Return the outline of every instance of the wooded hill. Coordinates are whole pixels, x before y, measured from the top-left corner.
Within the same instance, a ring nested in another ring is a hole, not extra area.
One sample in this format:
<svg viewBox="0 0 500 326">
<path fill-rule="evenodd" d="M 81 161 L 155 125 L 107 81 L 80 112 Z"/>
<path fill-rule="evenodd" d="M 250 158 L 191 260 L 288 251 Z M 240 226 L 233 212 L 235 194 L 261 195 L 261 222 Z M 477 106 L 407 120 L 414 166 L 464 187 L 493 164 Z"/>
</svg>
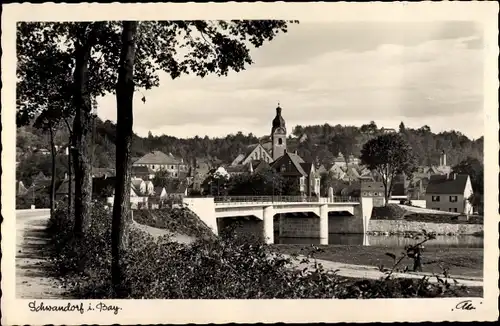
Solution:
<svg viewBox="0 0 500 326">
<path fill-rule="evenodd" d="M 359 127 L 352 126 L 330 125 L 296 126 L 287 140 L 288 151 L 296 151 L 307 161 L 317 160 L 324 164 L 330 163 L 339 152 L 351 151 L 353 155 L 358 156 L 363 145 L 367 140 L 383 132 L 373 122 Z M 193 162 L 194 159 L 229 163 L 248 145 L 256 143 L 263 138 L 252 134 L 246 135 L 240 132 L 221 138 L 198 137 L 183 139 L 165 135 L 159 136 L 154 136 L 150 133 L 148 137 L 134 136 L 131 152 L 132 157 L 139 157 L 152 150 L 159 150 L 182 158 L 187 162 Z M 401 132 L 411 145 L 419 165 L 438 165 L 440 153 L 444 150 L 447 155 L 447 165 L 453 166 L 470 156 L 483 162 L 483 137 L 474 141 L 457 131 L 450 131 L 434 134 L 427 125 L 417 129 L 405 128 L 402 123 L 397 132 Z M 32 148 L 44 148 L 49 149 L 47 137 L 43 133 L 31 126 L 18 128 L 17 139 L 18 161 L 20 162 L 17 173 L 18 179 L 29 184 L 31 175 L 37 175 L 41 170 L 46 176 L 50 176 L 50 155 L 40 155 L 33 152 Z M 95 167 L 108 167 L 113 168 L 115 163 L 115 143 L 116 127 L 114 123 L 96 118 L 92 134 L 94 149 L 93 161 Z M 68 132 L 62 126 L 58 131 L 56 141 L 58 145 L 65 145 L 68 141 Z M 57 173 L 59 178 L 63 177 L 67 165 L 63 155 L 59 154 L 57 160 L 58 164 Z"/>
</svg>

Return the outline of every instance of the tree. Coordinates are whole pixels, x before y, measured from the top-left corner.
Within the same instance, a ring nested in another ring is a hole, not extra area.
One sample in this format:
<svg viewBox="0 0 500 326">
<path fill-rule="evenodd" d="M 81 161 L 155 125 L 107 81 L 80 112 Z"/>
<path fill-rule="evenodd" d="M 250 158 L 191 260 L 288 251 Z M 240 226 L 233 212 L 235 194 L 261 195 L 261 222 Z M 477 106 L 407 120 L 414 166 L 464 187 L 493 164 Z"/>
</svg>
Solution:
<svg viewBox="0 0 500 326">
<path fill-rule="evenodd" d="M 121 47 L 121 53 L 118 71 L 118 81 L 116 87 L 117 111 L 116 173 L 115 194 L 113 209 L 112 224 L 112 283 L 116 294 L 120 297 L 120 286 L 122 278 L 122 269 L 120 265 L 121 261 L 121 252 L 127 249 L 128 243 L 128 234 L 127 229 L 131 221 L 130 210 L 130 169 L 131 165 L 130 156 L 130 148 L 132 141 L 134 79 L 134 65 L 136 46 L 136 36 L 138 23 L 135 21 L 124 21 L 123 26 Z"/>
<path fill-rule="evenodd" d="M 50 199 L 50 213 L 52 217 L 54 212 L 55 206 L 55 198 L 56 168 L 56 155 L 55 136 L 59 124 L 61 119 L 61 111 L 51 110 L 50 109 L 42 112 L 37 118 L 34 124 L 35 127 L 43 130 L 49 134 L 51 154 L 51 176 Z"/>
<path fill-rule="evenodd" d="M 387 204 L 392 192 L 393 180 L 396 175 L 403 173 L 409 178 L 415 169 L 415 160 L 410 145 L 398 134 L 390 133 L 392 134 L 384 134 L 370 140 L 364 144 L 361 153 L 361 160 L 362 164 L 366 165 L 369 169 L 377 171 L 381 177 L 384 188 L 385 203 Z"/>
<path fill-rule="evenodd" d="M 405 133 L 406 129 L 405 124 L 401 121 L 400 125 L 399 126 L 399 131 L 401 134 Z"/>
<path fill-rule="evenodd" d="M 70 76 L 68 68 L 71 63 L 70 56 L 59 56 L 56 43 L 47 42 L 42 46 L 44 39 L 35 31 L 42 32 L 38 25 L 23 25 L 22 23 L 20 28 L 21 32 L 18 39 L 18 58 L 17 73 L 19 80 L 17 87 L 17 103 L 16 122 L 18 126 L 30 125 L 34 119 L 34 127 L 49 133 L 52 162 L 51 167 L 51 188 L 50 201 L 51 215 L 55 209 L 56 154 L 55 138 L 59 124 L 66 116 L 70 115 L 72 110 L 69 104 L 69 94 L 70 90 L 68 86 Z"/>
<path fill-rule="evenodd" d="M 88 137 L 91 121 L 91 97 L 95 90 L 89 83 L 89 73 L 88 68 L 91 61 L 91 54 L 101 28 L 106 24 L 102 22 L 92 23 L 85 22 L 79 23 L 55 23 L 23 22 L 18 25 L 17 41 L 18 55 L 18 66 L 17 72 L 19 79 L 18 86 L 18 120 L 24 121 L 34 118 L 42 110 L 47 109 L 46 101 L 51 97 L 43 97 L 48 94 L 59 93 L 58 103 L 64 104 L 66 108 L 70 107 L 75 116 L 73 123 L 71 144 L 75 176 L 75 224 L 74 231 L 79 237 L 83 236 L 90 215 L 91 193 L 91 171 L 89 159 Z M 105 76 L 101 71 L 96 71 L 98 78 Z M 90 83 L 96 85 L 99 83 Z"/>
</svg>

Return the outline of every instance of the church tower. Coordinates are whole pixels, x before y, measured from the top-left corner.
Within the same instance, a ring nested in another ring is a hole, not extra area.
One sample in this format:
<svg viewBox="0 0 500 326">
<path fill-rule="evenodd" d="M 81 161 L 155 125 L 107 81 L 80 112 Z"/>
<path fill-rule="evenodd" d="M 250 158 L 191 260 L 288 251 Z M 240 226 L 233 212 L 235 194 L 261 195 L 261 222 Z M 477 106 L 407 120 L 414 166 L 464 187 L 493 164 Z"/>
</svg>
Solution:
<svg viewBox="0 0 500 326">
<path fill-rule="evenodd" d="M 276 109 L 276 116 L 272 122 L 271 138 L 272 140 L 272 155 L 273 161 L 284 155 L 286 151 L 286 130 L 285 121 L 281 114 L 282 110 L 278 103 L 278 107 Z"/>
</svg>

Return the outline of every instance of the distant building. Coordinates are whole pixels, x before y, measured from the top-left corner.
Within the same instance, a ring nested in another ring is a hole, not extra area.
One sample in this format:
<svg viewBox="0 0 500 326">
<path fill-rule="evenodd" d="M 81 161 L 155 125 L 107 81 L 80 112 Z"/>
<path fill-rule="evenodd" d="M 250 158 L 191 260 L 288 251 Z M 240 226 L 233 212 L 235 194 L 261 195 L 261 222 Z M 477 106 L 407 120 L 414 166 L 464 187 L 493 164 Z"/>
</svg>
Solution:
<svg viewBox="0 0 500 326">
<path fill-rule="evenodd" d="M 427 187 L 425 196 L 427 208 L 438 210 L 468 214 L 472 214 L 472 206 L 468 199 L 473 193 L 472 185 L 469 175 L 463 174 L 451 173 L 447 175 L 431 175 Z"/>
<path fill-rule="evenodd" d="M 284 154 L 272 163 L 271 167 L 283 177 L 296 183 L 301 195 L 312 196 L 320 196 L 320 175 L 316 171 L 314 164 L 305 162 L 300 156 L 294 153 L 290 153 L 285 151 Z"/>
<path fill-rule="evenodd" d="M 150 180 L 154 178 L 155 177 L 155 173 L 152 169 L 147 166 L 132 166 L 131 171 L 131 176 L 135 178 L 139 178 L 145 180 Z"/>
<path fill-rule="evenodd" d="M 168 155 L 160 151 L 154 151 L 147 154 L 133 162 L 132 166 L 139 167 L 147 167 L 155 172 L 162 171 L 167 171 L 171 177 L 175 178 L 179 178 L 187 175 L 188 171 L 188 166 L 184 162 L 182 158 L 178 158 L 174 157 L 170 152 Z"/>
<path fill-rule="evenodd" d="M 373 207 L 381 206 L 385 206 L 385 190 L 384 186 L 382 182 L 370 181 L 360 181 L 360 192 L 362 197 L 369 197 L 373 198 Z"/>
<path fill-rule="evenodd" d="M 92 177 L 97 178 L 108 177 L 112 177 L 116 175 L 115 170 L 116 169 L 108 168 L 102 168 L 92 167 Z"/>
<path fill-rule="evenodd" d="M 245 165 L 252 161 L 259 160 L 266 161 L 264 162 L 271 163 L 273 159 L 266 149 L 265 149 L 261 143 L 249 145 L 245 148 L 244 152 L 239 154 L 233 161 L 230 166 Z"/>
<path fill-rule="evenodd" d="M 396 133 L 397 131 L 393 128 L 381 128 L 381 132 L 386 134 L 389 133 Z"/>
</svg>

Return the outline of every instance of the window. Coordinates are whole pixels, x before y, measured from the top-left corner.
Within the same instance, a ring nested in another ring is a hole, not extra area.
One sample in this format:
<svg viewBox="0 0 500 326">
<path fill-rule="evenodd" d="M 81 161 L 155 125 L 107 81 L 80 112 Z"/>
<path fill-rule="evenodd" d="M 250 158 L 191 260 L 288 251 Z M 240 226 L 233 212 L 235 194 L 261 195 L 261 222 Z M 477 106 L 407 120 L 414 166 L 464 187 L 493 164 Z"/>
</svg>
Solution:
<svg viewBox="0 0 500 326">
<path fill-rule="evenodd" d="M 363 196 L 367 196 L 367 192 L 363 192 Z"/>
<path fill-rule="evenodd" d="M 281 145 L 282 145 L 283 141 L 282 138 L 278 138 L 278 144 Z"/>
<path fill-rule="evenodd" d="M 300 184 L 303 185 L 305 184 L 305 180 L 304 177 L 301 177 L 300 180 Z"/>
<path fill-rule="evenodd" d="M 457 202 L 458 201 L 458 197 L 456 196 L 450 196 L 449 199 L 450 202 Z"/>
<path fill-rule="evenodd" d="M 286 170 L 286 166 L 284 165 L 282 165 L 280 169 L 281 169 L 281 172 L 285 172 Z"/>
<path fill-rule="evenodd" d="M 376 192 L 375 191 L 374 196 L 379 196 L 379 194 L 380 193 Z"/>
<path fill-rule="evenodd" d="M 150 168 L 155 169 L 155 165 L 151 165 L 153 166 Z"/>
<path fill-rule="evenodd" d="M 449 212 L 458 212 L 457 208 L 449 208 Z"/>
<path fill-rule="evenodd" d="M 432 196 L 432 202 L 440 202 L 440 196 Z"/>
</svg>

